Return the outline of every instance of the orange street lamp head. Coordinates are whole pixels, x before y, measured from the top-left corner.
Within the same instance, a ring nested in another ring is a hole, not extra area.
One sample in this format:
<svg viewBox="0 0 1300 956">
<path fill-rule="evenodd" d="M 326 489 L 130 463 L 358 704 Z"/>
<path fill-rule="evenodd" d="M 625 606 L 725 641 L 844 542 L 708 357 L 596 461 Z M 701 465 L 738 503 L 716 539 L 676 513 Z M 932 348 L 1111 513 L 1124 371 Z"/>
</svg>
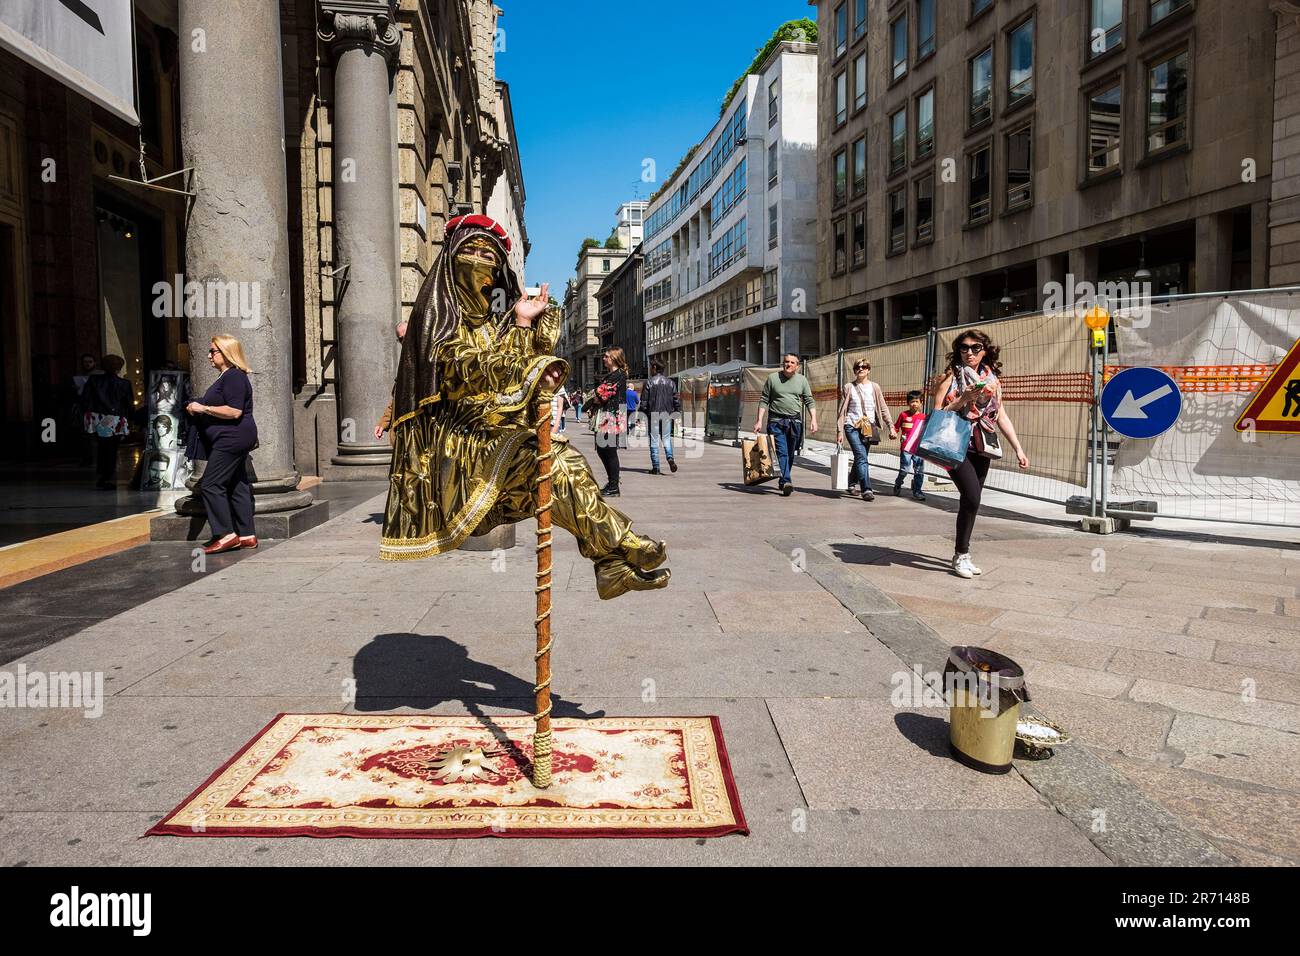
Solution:
<svg viewBox="0 0 1300 956">
<path fill-rule="evenodd" d="M 1084 318 L 1085 323 L 1089 329 L 1096 331 L 1104 330 L 1108 326 L 1110 319 L 1110 313 L 1099 305 L 1095 305 L 1085 313 Z"/>
</svg>

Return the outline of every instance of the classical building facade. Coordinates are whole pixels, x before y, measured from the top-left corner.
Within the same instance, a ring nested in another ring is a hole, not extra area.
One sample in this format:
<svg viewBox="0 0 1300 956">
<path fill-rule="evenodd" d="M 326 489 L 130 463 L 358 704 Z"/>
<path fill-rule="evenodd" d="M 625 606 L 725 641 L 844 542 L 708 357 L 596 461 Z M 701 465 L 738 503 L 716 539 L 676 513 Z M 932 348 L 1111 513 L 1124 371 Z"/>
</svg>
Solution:
<svg viewBox="0 0 1300 956">
<path fill-rule="evenodd" d="M 817 52 L 815 44 L 783 40 L 741 81 L 716 126 L 691 151 L 649 204 L 645 226 L 643 287 L 648 359 L 658 358 L 670 374 L 691 367 L 739 360 L 767 364 L 783 351 L 812 354 L 817 344 L 816 259 Z"/>
<path fill-rule="evenodd" d="M 566 289 L 564 346 L 560 356 L 570 362 L 569 388 L 592 388 L 604 374 L 603 357 L 600 330 L 600 305 L 597 296 L 603 285 L 630 254 L 630 250 L 596 246 L 584 249 L 579 254 L 575 276 L 570 287 Z"/>
<path fill-rule="evenodd" d="M 647 376 L 648 369 L 645 342 L 645 329 L 642 300 L 642 278 L 643 264 L 642 247 L 638 244 L 604 282 L 596 294 L 599 308 L 599 331 L 602 349 L 617 346 L 623 348 L 629 365 L 630 375 L 634 378 Z"/>
<path fill-rule="evenodd" d="M 335 478 L 386 477 L 390 450 L 371 433 L 391 394 L 398 350 L 395 331 L 437 254 L 450 217 L 487 210 L 512 230 L 514 267 L 522 273 L 529 242 L 524 226 L 525 193 L 507 85 L 496 78 L 500 7 L 479 0 L 134 0 L 134 24 L 98 23 L 90 6 L 17 0 L 54 19 L 54 37 L 86 29 L 85 43 L 122 40 L 119 61 L 136 61 L 139 90 L 115 108 L 71 69 L 60 76 L 40 67 L 45 54 L 16 55 L 13 26 L 0 30 L 0 365 L 3 369 L 5 456 L 58 458 L 68 446 L 39 440 L 44 420 L 67 421 L 72 378 L 82 355 L 123 354 L 143 414 L 149 372 L 170 368 L 190 370 L 198 394 L 213 380 L 206 358 L 209 337 L 221 331 L 239 336 L 251 361 L 261 446 L 253 453 L 259 514 L 308 508 L 309 498 L 297 490 L 303 474 Z M 180 296 L 155 296 L 156 283 L 179 283 L 249 291 L 256 313 L 173 309 Z"/>
<path fill-rule="evenodd" d="M 1257 287 L 1269 284 L 1270 181 L 1275 168 L 1273 129 L 1275 26 L 1268 4 L 1210 0 L 1110 0 L 1104 3 L 1037 3 L 1032 0 L 817 0 L 820 58 L 818 266 L 821 351 L 918 334 L 928 327 L 1040 308 L 1053 283 L 1130 279 L 1149 272 L 1154 294 Z"/>
</svg>

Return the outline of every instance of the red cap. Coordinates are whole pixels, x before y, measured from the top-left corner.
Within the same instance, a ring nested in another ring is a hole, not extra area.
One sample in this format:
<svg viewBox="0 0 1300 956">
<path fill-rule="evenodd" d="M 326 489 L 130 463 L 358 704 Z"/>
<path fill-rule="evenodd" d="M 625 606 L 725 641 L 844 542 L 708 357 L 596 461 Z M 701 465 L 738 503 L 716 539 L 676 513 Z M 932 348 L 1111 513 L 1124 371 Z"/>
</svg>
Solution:
<svg viewBox="0 0 1300 956">
<path fill-rule="evenodd" d="M 455 230 L 463 226 L 475 226 L 493 232 L 502 240 L 507 252 L 511 250 L 511 241 L 505 229 L 495 221 L 487 216 L 476 214 L 454 217 L 446 224 L 446 235 L 450 236 Z"/>
</svg>

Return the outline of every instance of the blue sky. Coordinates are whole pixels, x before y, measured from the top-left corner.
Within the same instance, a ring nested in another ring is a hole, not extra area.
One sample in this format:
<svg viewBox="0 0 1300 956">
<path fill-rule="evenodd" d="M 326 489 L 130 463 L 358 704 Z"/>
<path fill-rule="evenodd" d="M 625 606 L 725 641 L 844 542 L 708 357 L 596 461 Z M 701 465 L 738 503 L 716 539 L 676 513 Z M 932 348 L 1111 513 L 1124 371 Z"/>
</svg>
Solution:
<svg viewBox="0 0 1300 956">
<path fill-rule="evenodd" d="M 498 24 L 505 32 L 505 49 L 496 53 L 498 77 L 509 83 L 527 197 L 525 217 L 532 248 L 525 267 L 529 285 L 550 281 L 555 298 L 562 298 L 564 281 L 572 275 L 580 243 L 588 234 L 602 241 L 610 234 L 619 202 L 635 198 L 647 199 L 683 156 L 716 123 L 722 97 L 781 22 L 816 15 L 805 0 L 726 0 L 720 3 L 679 0 L 496 0 L 504 12 Z M 660 182 L 641 183 L 642 161 L 653 157 Z"/>
</svg>

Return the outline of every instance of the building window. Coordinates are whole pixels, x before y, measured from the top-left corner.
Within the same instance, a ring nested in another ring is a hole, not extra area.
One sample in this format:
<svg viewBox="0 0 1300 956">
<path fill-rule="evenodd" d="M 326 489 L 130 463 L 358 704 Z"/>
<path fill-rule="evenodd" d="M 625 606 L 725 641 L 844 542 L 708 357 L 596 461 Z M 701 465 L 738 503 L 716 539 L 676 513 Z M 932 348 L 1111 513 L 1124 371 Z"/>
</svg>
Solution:
<svg viewBox="0 0 1300 956">
<path fill-rule="evenodd" d="M 889 250 L 890 254 L 902 252 L 906 244 L 906 210 L 907 192 L 905 187 L 896 190 L 890 194 L 888 203 L 890 236 L 889 241 Z"/>
<path fill-rule="evenodd" d="M 853 38 L 855 41 L 866 33 L 867 23 L 868 4 L 867 0 L 854 0 L 853 33 Z"/>
<path fill-rule="evenodd" d="M 768 248 L 771 249 L 776 247 L 778 243 L 778 206 L 774 204 L 769 207 L 768 226 Z"/>
<path fill-rule="evenodd" d="M 834 206 L 842 205 L 847 199 L 847 190 L 848 186 L 847 175 L 847 152 L 842 149 L 833 156 L 833 190 Z"/>
<path fill-rule="evenodd" d="M 866 208 L 862 207 L 852 213 L 851 218 L 852 267 L 856 268 L 864 264 L 866 260 Z"/>
<path fill-rule="evenodd" d="M 891 34 L 892 80 L 898 80 L 907 73 L 908 44 L 908 20 L 906 11 L 891 23 Z"/>
<path fill-rule="evenodd" d="M 1088 57 L 1094 58 L 1103 54 L 1119 45 L 1123 40 L 1123 14 L 1124 0 L 1090 0 L 1091 6 L 1090 27 L 1088 41 Z"/>
<path fill-rule="evenodd" d="M 846 269 L 846 220 L 842 217 L 835 220 L 833 224 L 833 270 L 835 274 L 843 273 Z"/>
<path fill-rule="evenodd" d="M 759 311 L 761 307 L 762 285 L 762 278 L 758 277 L 745 283 L 745 306 L 744 310 L 745 314 L 751 314 Z"/>
<path fill-rule="evenodd" d="M 1172 13 L 1188 5 L 1191 0 L 1150 0 L 1150 24 L 1154 25 L 1164 19 Z"/>
<path fill-rule="evenodd" d="M 769 84 L 768 99 L 769 115 L 768 113 L 769 127 L 775 124 L 778 118 L 778 80 L 774 80 Z"/>
<path fill-rule="evenodd" d="M 895 173 L 905 167 L 907 160 L 907 110 L 905 108 L 893 113 L 890 119 L 891 127 L 890 156 L 890 174 Z"/>
<path fill-rule="evenodd" d="M 915 182 L 915 243 L 920 244 L 932 240 L 933 236 L 934 212 L 934 178 L 932 174 L 928 174 Z"/>
<path fill-rule="evenodd" d="M 1031 204 L 1032 198 L 1032 127 L 1026 126 L 1006 135 L 1006 208 L 1010 209 Z"/>
<path fill-rule="evenodd" d="M 778 269 L 773 269 L 765 272 L 762 277 L 762 282 L 763 308 L 765 309 L 773 307 L 777 305 L 778 297 Z"/>
<path fill-rule="evenodd" d="M 867 71 L 867 55 L 865 51 L 856 56 L 854 68 L 854 110 L 862 109 L 866 105 L 868 84 Z"/>
<path fill-rule="evenodd" d="M 920 61 L 934 52 L 936 47 L 935 30 L 935 0 L 917 0 L 916 5 L 917 16 L 916 61 Z"/>
<path fill-rule="evenodd" d="M 1117 83 L 1090 95 L 1088 99 L 1088 161 L 1087 170 L 1089 175 L 1096 175 L 1119 167 L 1121 160 L 1121 85 Z"/>
<path fill-rule="evenodd" d="M 835 78 L 836 126 L 842 125 L 846 121 L 847 115 L 847 72 L 840 72 Z"/>
<path fill-rule="evenodd" d="M 865 192 L 867 179 L 867 156 L 866 139 L 865 135 L 854 142 L 852 146 L 852 174 L 853 178 L 852 191 L 855 197 Z"/>
<path fill-rule="evenodd" d="M 1008 33 L 1007 51 L 1008 55 L 1008 107 L 1013 106 L 1033 96 L 1034 90 L 1033 64 L 1034 56 L 1034 22 L 1032 17 Z"/>
<path fill-rule="evenodd" d="M 845 52 L 847 45 L 847 11 L 845 5 L 841 4 L 835 11 L 834 15 L 835 29 L 835 57 L 839 57 Z"/>
<path fill-rule="evenodd" d="M 1187 77 L 1189 54 L 1184 50 L 1158 63 L 1148 71 L 1148 90 L 1147 151 L 1151 153 L 1185 142 L 1187 138 L 1188 82 Z"/>
<path fill-rule="evenodd" d="M 609 272 L 611 260 L 609 259 L 602 259 L 602 272 Z"/>
<path fill-rule="evenodd" d="M 972 0 L 971 5 L 971 13 L 970 15 L 972 19 L 976 16 L 981 13 L 992 5 L 993 0 Z"/>
<path fill-rule="evenodd" d="M 969 122 L 972 128 L 989 120 L 992 115 L 993 49 L 990 47 L 970 59 L 970 77 Z"/>
<path fill-rule="evenodd" d="M 991 210 L 991 146 L 986 145 L 977 149 L 968 155 L 968 209 L 969 221 L 973 223 L 989 217 Z"/>
<path fill-rule="evenodd" d="M 777 184 L 778 174 L 778 144 L 774 142 L 768 146 L 768 183 L 769 187 Z"/>
<path fill-rule="evenodd" d="M 933 153 L 935 147 L 934 124 L 934 91 L 933 87 L 916 98 L 917 123 L 916 130 L 916 158 L 920 159 Z"/>
</svg>

